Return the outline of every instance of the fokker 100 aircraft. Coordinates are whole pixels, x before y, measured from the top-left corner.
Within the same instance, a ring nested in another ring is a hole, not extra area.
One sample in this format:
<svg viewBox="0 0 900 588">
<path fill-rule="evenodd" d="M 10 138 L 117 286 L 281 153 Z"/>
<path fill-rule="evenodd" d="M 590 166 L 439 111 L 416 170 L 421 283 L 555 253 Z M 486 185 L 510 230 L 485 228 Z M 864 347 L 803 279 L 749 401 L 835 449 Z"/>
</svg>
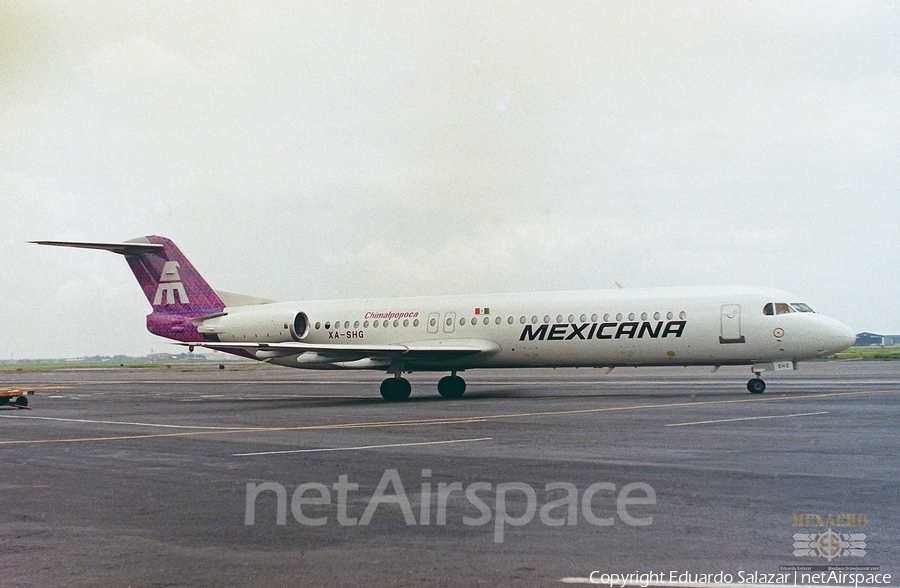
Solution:
<svg viewBox="0 0 900 588">
<path fill-rule="evenodd" d="M 149 332 L 190 346 L 200 346 L 283 366 L 316 369 L 380 369 L 391 375 L 380 384 L 381 396 L 390 401 L 406 400 L 412 388 L 402 374 L 420 371 L 450 372 L 438 382 L 438 392 L 447 399 L 463 396 L 466 383 L 457 373 L 476 368 L 514 368 L 726 365 L 750 365 L 755 377 L 746 384 L 751 393 L 762 393 L 766 388 L 761 372 L 795 369 L 795 361 L 822 357 L 846 349 L 856 341 L 850 327 L 818 313 L 792 295 L 779 290 L 747 287 L 668 288 L 315 301 L 279 302 L 212 289 L 170 239 L 148 236 L 121 243 L 34 241 L 44 245 L 100 249 L 124 255 L 153 309 L 146 319 Z"/>
</svg>

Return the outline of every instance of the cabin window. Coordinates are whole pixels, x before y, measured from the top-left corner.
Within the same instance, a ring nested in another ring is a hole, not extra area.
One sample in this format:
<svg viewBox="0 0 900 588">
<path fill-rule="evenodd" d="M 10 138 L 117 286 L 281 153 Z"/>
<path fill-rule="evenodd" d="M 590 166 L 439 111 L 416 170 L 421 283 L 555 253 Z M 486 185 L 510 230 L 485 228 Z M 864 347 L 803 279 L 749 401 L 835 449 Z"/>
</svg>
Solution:
<svg viewBox="0 0 900 588">
<path fill-rule="evenodd" d="M 545 324 L 549 324 L 550 322 L 550 317 L 549 315 L 545 315 L 543 321 Z"/>
<path fill-rule="evenodd" d="M 563 316 L 561 315 L 557 315 L 556 320 L 557 323 L 562 323 L 563 321 Z"/>
<path fill-rule="evenodd" d="M 326 322 L 325 324 L 325 328 L 326 330 L 330 329 L 330 322 Z"/>
<path fill-rule="evenodd" d="M 484 317 L 483 319 L 483 323 L 484 325 L 488 325 L 490 321 L 491 320 L 487 317 Z M 499 316 L 498 318 L 498 323 L 499 321 Z"/>
<path fill-rule="evenodd" d="M 321 328 L 321 322 L 317 322 L 315 325 L 315 329 L 318 330 Z"/>
<path fill-rule="evenodd" d="M 466 321 L 465 322 L 465 318 L 460 318 L 460 323 L 459 321 L 460 326 L 464 326 Z"/>
<path fill-rule="evenodd" d="M 450 327 L 452 324 L 453 319 L 449 317 L 446 320 L 446 326 Z"/>
<path fill-rule="evenodd" d="M 477 319 L 476 317 L 472 317 L 471 319 L 471 323 L 473 326 L 476 325 L 477 321 Z"/>
<path fill-rule="evenodd" d="M 437 322 L 436 318 L 431 318 L 429 322 L 429 325 L 432 327 L 436 326 Z"/>
<path fill-rule="evenodd" d="M 526 319 L 525 316 L 520 316 L 520 324 L 524 324 L 526 323 Z"/>
<path fill-rule="evenodd" d="M 635 319 L 635 313 L 629 313 L 628 318 L 629 321 L 634 321 Z"/>
<path fill-rule="evenodd" d="M 670 310 L 668 313 L 667 311 L 666 318 L 668 320 L 672 320 L 674 317 L 673 313 Z"/>
<path fill-rule="evenodd" d="M 531 318 L 531 320 L 532 324 L 536 324 L 538 321 L 538 317 L 535 315 L 534 314 Z"/>
<path fill-rule="evenodd" d="M 623 316 L 622 313 L 617 313 L 616 316 L 616 321 L 621 321 L 623 320 Z"/>
<path fill-rule="evenodd" d="M 598 315 L 596 314 L 592 314 L 591 317 L 591 321 L 593 322 L 597 322 L 598 320 Z"/>
<path fill-rule="evenodd" d="M 686 315 L 687 316 L 685 311 L 681 311 L 679 314 L 679 318 L 682 320 L 686 319 Z"/>
<path fill-rule="evenodd" d="M 403 324 L 404 327 L 408 327 L 409 325 L 409 321 L 408 319 L 404 319 Z"/>
<path fill-rule="evenodd" d="M 583 313 L 580 317 L 580 322 L 584 323 L 585 322 L 587 321 L 587 316 L 584 314 Z"/>
<path fill-rule="evenodd" d="M 509 316 L 507 320 L 508 324 L 511 325 L 514 323 L 514 318 L 513 316 Z M 522 321 L 524 324 L 524 317 L 522 317 Z"/>
<path fill-rule="evenodd" d="M 414 327 L 418 327 L 419 325 L 419 321 L 418 319 L 414 319 L 413 324 Z"/>
<path fill-rule="evenodd" d="M 499 316 L 495 318 L 495 323 L 496 325 L 500 325 L 502 321 L 501 316 L 500 318 Z M 510 319 L 510 323 L 512 322 Z"/>
<path fill-rule="evenodd" d="M 655 312 L 653 316 L 654 320 L 660 320 L 661 316 L 662 315 L 658 312 Z"/>
</svg>

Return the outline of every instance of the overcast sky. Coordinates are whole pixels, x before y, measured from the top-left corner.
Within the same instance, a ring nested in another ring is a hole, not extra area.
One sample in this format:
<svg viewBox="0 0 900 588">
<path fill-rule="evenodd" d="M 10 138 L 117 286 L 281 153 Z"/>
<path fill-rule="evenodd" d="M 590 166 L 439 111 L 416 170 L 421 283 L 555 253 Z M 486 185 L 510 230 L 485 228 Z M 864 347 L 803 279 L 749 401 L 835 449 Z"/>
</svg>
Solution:
<svg viewBox="0 0 900 588">
<path fill-rule="evenodd" d="M 120 241 L 152 233 L 172 238 L 214 287 L 284 300 L 456 293 L 718 284 L 754 284 L 781 288 L 858 330 L 900 334 L 900 10 L 897 2 L 527 2 L 379 3 L 326 1 L 277 3 L 133 2 L 0 2 L 0 359 L 176 351 L 143 328 L 149 307 L 122 257 L 101 251 L 51 249 L 25 243 L 34 239 Z"/>
</svg>

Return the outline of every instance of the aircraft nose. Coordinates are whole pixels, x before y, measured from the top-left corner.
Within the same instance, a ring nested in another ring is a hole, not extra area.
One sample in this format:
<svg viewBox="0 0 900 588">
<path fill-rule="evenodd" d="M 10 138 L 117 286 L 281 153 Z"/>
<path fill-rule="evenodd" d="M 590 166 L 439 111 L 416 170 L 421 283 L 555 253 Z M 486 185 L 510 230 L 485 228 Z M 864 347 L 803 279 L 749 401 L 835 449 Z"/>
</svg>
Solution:
<svg viewBox="0 0 900 588">
<path fill-rule="evenodd" d="M 834 321 L 829 338 L 832 343 L 832 353 L 836 353 L 844 350 L 855 344 L 856 340 L 856 334 L 850 327 L 837 321 Z"/>
</svg>

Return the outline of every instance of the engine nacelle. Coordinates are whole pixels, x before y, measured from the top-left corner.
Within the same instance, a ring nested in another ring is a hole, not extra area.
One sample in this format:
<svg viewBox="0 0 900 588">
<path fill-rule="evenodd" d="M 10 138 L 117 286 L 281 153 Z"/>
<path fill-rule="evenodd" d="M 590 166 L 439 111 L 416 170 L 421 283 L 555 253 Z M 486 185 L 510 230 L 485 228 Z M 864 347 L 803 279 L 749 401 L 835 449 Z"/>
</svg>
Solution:
<svg viewBox="0 0 900 588">
<path fill-rule="evenodd" d="M 197 325 L 198 332 L 211 341 L 232 342 L 262 342 L 271 343 L 295 341 L 302 341 L 309 333 L 309 321 L 305 312 L 261 308 L 257 310 L 240 311 L 210 318 Z"/>
</svg>

